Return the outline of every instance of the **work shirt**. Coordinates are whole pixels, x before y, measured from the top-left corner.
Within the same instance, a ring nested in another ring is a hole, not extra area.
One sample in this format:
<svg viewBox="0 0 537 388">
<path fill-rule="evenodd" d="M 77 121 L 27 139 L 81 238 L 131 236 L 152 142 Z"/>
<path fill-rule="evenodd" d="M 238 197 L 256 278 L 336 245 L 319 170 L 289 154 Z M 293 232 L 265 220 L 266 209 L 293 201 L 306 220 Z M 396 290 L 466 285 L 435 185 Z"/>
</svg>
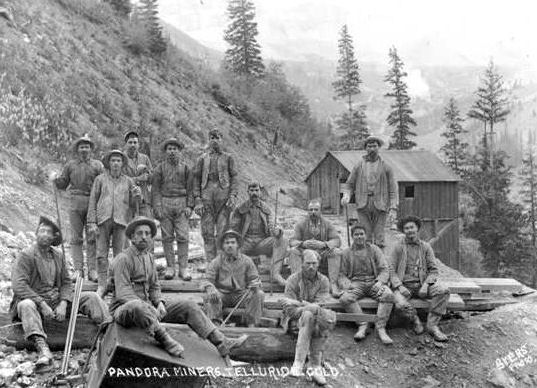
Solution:
<svg viewBox="0 0 537 388">
<path fill-rule="evenodd" d="M 260 284 L 259 274 L 256 267 L 251 258 L 239 252 L 236 257 L 227 257 L 224 253 L 220 253 L 216 258 L 212 260 L 207 269 L 206 276 L 208 281 L 201 286 L 205 288 L 212 283 L 221 293 L 230 293 L 243 290 L 254 284 Z"/>
<path fill-rule="evenodd" d="M 88 223 L 95 223 L 99 226 L 111 218 L 116 223 L 126 227 L 130 219 L 130 214 L 129 210 L 133 205 L 133 199 L 132 192 L 135 186 L 132 179 L 123 174 L 116 178 L 112 177 L 109 171 L 100 175 L 96 178 L 91 192 L 88 211 Z"/>
<path fill-rule="evenodd" d="M 407 242 L 407 260 L 405 274 L 403 280 L 404 283 L 411 282 L 419 282 L 419 274 L 420 252 L 419 245 L 411 243 L 412 242 Z"/>
<path fill-rule="evenodd" d="M 265 237 L 265 233 L 263 220 L 261 218 L 261 212 L 259 206 L 250 206 L 250 214 L 251 218 L 250 223 L 248 230 L 246 234 L 253 237 Z"/>
<path fill-rule="evenodd" d="M 348 289 L 353 287 L 353 282 L 363 282 L 378 281 L 384 284 L 388 283 L 390 276 L 390 270 L 389 265 L 380 248 L 375 245 L 368 243 L 365 244 L 365 248 L 361 249 L 353 243 L 351 246 L 343 251 L 339 275 L 338 278 L 338 284 L 344 289 Z"/>
<path fill-rule="evenodd" d="M 152 170 L 153 170 L 151 161 L 149 157 L 143 153 L 137 152 L 133 158 L 130 158 L 127 152 L 125 152 L 126 159 L 127 163 L 123 167 L 122 172 L 127 176 L 132 178 L 136 184 L 140 186 L 142 190 L 142 201 L 145 203 L 150 203 L 151 197 L 150 199 L 149 184 L 152 178 Z M 136 178 L 143 174 L 138 174 L 138 165 L 146 165 L 149 176 L 147 181 L 140 181 Z"/>
<path fill-rule="evenodd" d="M 89 196 L 95 179 L 96 177 L 104 172 L 103 164 L 100 161 L 92 159 L 85 161 L 80 158 L 76 158 L 67 162 L 62 171 L 60 176 L 55 181 L 56 187 L 61 190 L 67 189 L 68 193 L 72 195 L 80 195 Z"/>
<path fill-rule="evenodd" d="M 363 249 L 353 249 L 351 253 L 352 258 L 353 262 L 351 266 L 353 272 L 350 279 L 352 281 L 356 281 L 369 282 L 375 280 L 375 275 L 374 270 L 372 266 L 372 262 L 368 254 L 368 249 L 364 247 Z"/>
<path fill-rule="evenodd" d="M 152 188 L 153 194 L 153 204 L 154 208 L 162 206 L 162 197 L 187 197 L 187 206 L 193 207 L 192 176 L 190 168 L 185 163 L 180 163 L 172 164 L 169 160 L 165 160 L 157 166 L 153 174 Z"/>
<path fill-rule="evenodd" d="M 153 256 L 148 250 L 140 251 L 133 245 L 131 245 L 113 259 L 109 271 L 108 278 L 108 283 L 112 285 L 113 291 L 113 296 L 110 308 L 112 312 L 119 306 L 132 300 L 140 300 L 150 303 L 156 308 L 161 300 L 161 288 L 158 280 L 156 265 Z"/>
<path fill-rule="evenodd" d="M 365 171 L 367 186 L 367 190 L 369 195 L 374 195 L 378 179 L 378 169 L 381 161 L 377 158 L 374 162 L 366 159 L 364 167 Z"/>
<path fill-rule="evenodd" d="M 218 168 L 217 161 L 219 153 L 213 152 L 211 152 L 210 155 L 209 172 L 208 176 L 208 180 L 211 182 L 218 182 L 219 177 L 218 174 Z"/>
</svg>

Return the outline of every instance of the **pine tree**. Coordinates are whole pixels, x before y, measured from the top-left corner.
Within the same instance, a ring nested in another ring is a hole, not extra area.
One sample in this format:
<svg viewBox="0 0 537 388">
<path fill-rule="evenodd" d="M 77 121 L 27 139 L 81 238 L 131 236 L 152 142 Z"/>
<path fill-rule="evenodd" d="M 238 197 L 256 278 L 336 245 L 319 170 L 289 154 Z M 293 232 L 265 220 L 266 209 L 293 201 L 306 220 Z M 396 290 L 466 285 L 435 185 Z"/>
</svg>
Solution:
<svg viewBox="0 0 537 388">
<path fill-rule="evenodd" d="M 385 94 L 386 97 L 392 97 L 396 100 L 390 106 L 392 110 L 389 114 L 386 120 L 389 126 L 395 127 L 389 147 L 391 149 L 395 149 L 404 150 L 414 148 L 417 144 L 409 138 L 417 134 L 411 131 L 411 126 L 418 125 L 412 116 L 413 112 L 410 106 L 410 98 L 407 91 L 407 86 L 404 80 L 407 74 L 403 69 L 404 64 L 398 55 L 396 47 L 392 47 L 389 51 L 389 54 L 391 67 L 384 80 L 391 85 L 392 91 Z"/>
<path fill-rule="evenodd" d="M 158 17 L 158 4 L 157 0 L 140 0 L 140 16 L 145 26 L 147 32 L 148 38 L 149 51 L 154 54 L 161 54 L 167 50 L 167 44 L 162 32 L 163 30 Z"/>
<path fill-rule="evenodd" d="M 530 145 L 522 161 L 522 165 L 520 171 L 520 175 L 522 182 L 522 188 L 520 192 L 523 202 L 526 206 L 526 220 L 529 225 L 531 244 L 533 248 L 533 267 L 531 283 L 533 287 L 537 286 L 537 154 L 533 146 Z"/>
<path fill-rule="evenodd" d="M 464 175 L 465 166 L 468 156 L 468 144 L 461 139 L 461 135 L 469 131 L 464 130 L 461 124 L 464 120 L 460 117 L 460 113 L 456 105 L 454 98 L 451 98 L 445 108 L 443 120 L 446 126 L 446 130 L 441 135 L 446 138 L 446 143 L 441 148 L 446 157 L 447 164 L 451 167 L 454 172 L 460 176 Z"/>
<path fill-rule="evenodd" d="M 346 131 L 346 134 L 339 140 L 343 148 L 352 149 L 358 148 L 358 144 L 366 138 L 369 134 L 365 112 L 365 104 L 354 110 L 354 97 L 360 94 L 360 85 L 362 82 L 359 72 L 359 66 L 354 53 L 354 48 L 352 38 L 348 31 L 347 25 L 343 25 L 338 43 L 339 56 L 337 70 L 337 79 L 332 83 L 335 93 L 335 99 L 340 99 L 345 100 L 347 107 L 347 111 L 343 113 L 336 122 L 339 129 Z"/>
<path fill-rule="evenodd" d="M 483 123 L 483 138 L 482 142 L 489 155 L 489 164 L 493 165 L 494 146 L 493 148 L 494 124 L 505 121 L 507 115 L 511 112 L 507 106 L 508 101 L 505 95 L 506 92 L 503 85 L 502 77 L 497 71 L 492 60 L 491 60 L 485 72 L 484 76 L 481 80 L 481 84 L 475 93 L 477 98 L 467 115 Z M 490 137 L 490 141 L 486 138 Z"/>
<path fill-rule="evenodd" d="M 264 73 L 265 68 L 261 56 L 261 47 L 256 39 L 258 34 L 257 25 L 255 21 L 255 7 L 251 0 L 230 0 L 227 9 L 230 23 L 224 33 L 224 39 L 231 47 L 225 51 L 225 64 L 233 73 L 244 76 L 257 78 L 261 77 Z"/>
<path fill-rule="evenodd" d="M 108 2 L 120 15 L 127 16 L 131 12 L 132 8 L 130 1 L 131 0 L 105 0 L 105 2 Z"/>
</svg>

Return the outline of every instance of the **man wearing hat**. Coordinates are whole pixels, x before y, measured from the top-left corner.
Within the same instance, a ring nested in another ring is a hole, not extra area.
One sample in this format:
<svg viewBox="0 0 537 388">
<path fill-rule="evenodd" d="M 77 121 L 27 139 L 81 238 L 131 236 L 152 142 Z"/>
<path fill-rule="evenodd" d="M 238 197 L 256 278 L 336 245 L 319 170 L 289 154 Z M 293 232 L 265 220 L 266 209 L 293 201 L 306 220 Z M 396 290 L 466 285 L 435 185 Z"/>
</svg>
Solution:
<svg viewBox="0 0 537 388">
<path fill-rule="evenodd" d="M 163 143 L 162 149 L 165 153 L 165 159 L 159 163 L 154 172 L 152 186 L 154 215 L 160 222 L 163 247 L 167 263 L 165 279 L 172 279 L 175 275 L 175 256 L 173 244 L 175 238 L 177 244 L 177 253 L 179 265 L 179 276 L 185 280 L 192 280 L 187 270 L 189 245 L 189 219 L 192 213 L 193 204 L 192 177 L 190 168 L 184 163 L 179 160 L 180 151 L 184 148 L 184 144 L 175 138 L 170 138 Z"/>
<path fill-rule="evenodd" d="M 244 318 L 248 327 L 253 327 L 257 325 L 262 314 L 264 299 L 264 292 L 260 289 L 261 283 L 257 269 L 251 258 L 239 252 L 241 241 L 241 235 L 233 230 L 227 230 L 222 237 L 221 252 L 210 263 L 207 268 L 207 280 L 201 287 L 205 291 L 204 300 L 204 305 L 208 316 L 213 320 L 222 321 L 222 307 L 238 307 L 246 309 Z"/>
<path fill-rule="evenodd" d="M 302 265 L 303 251 L 309 249 L 316 251 L 320 256 L 319 271 L 330 279 L 330 291 L 333 296 L 338 297 L 340 293 L 337 286 L 337 282 L 340 270 L 341 252 L 339 248 L 341 244 L 341 240 L 337 232 L 332 223 L 323 217 L 321 213 L 321 203 L 320 199 L 312 199 L 308 205 L 308 214 L 295 225 L 294 235 L 290 241 L 290 246 L 289 263 L 292 273 L 300 271 Z"/>
<path fill-rule="evenodd" d="M 209 131 L 209 150 L 199 158 L 194 169 L 194 183 L 195 211 L 201 218 L 201 229 L 205 247 L 206 260 L 210 261 L 216 256 L 221 236 L 228 226 L 228 218 L 236 206 L 238 190 L 238 179 L 234 160 L 230 154 L 221 151 L 222 133 L 216 129 Z"/>
<path fill-rule="evenodd" d="M 88 233 L 87 224 L 87 218 L 90 194 L 93 183 L 96 177 L 105 171 L 101 162 L 91 158 L 91 153 L 94 148 L 94 143 L 89 137 L 85 136 L 75 140 L 73 148 L 77 155 L 77 157 L 67 162 L 62 171 L 60 176 L 56 177 L 54 173 L 51 178 L 58 189 L 63 190 L 67 189 L 70 199 L 69 215 L 71 232 L 70 237 L 71 255 L 73 259 L 75 268 L 84 277 L 83 231 L 86 226 L 86 255 L 89 280 L 97 281 L 96 260 L 96 237 L 94 233 Z"/>
<path fill-rule="evenodd" d="M 409 216 L 399 221 L 399 228 L 406 236 L 396 244 L 391 255 L 391 262 L 392 268 L 390 280 L 392 288 L 394 292 L 395 308 L 399 310 L 414 323 L 414 330 L 418 335 L 425 331 L 414 307 L 408 302 L 413 296 L 423 299 L 430 298 L 430 304 L 426 327 L 428 332 L 438 341 L 448 341 L 447 336 L 439 330 L 438 324 L 441 318 L 446 312 L 450 294 L 449 289 L 442 284 L 438 278 L 439 274 L 433 249 L 429 243 L 420 239 L 418 233 L 421 226 L 420 218 L 413 216 Z"/>
<path fill-rule="evenodd" d="M 114 256 L 120 253 L 125 242 L 125 236 L 124 232 L 136 203 L 141 199 L 141 191 L 131 178 L 122 173 L 122 167 L 126 162 L 126 158 L 123 152 L 117 149 L 109 151 L 104 159 L 107 171 L 96 178 L 90 195 L 88 215 L 88 224 L 90 229 L 98 234 L 97 247 L 98 294 L 103 295 L 105 291 L 108 268 L 108 253 L 111 237 Z"/>
<path fill-rule="evenodd" d="M 35 366 L 42 367 L 50 364 L 52 360 L 52 355 L 46 341 L 47 336 L 43 328 L 42 318 L 63 321 L 70 312 L 73 290 L 65 258 L 59 249 L 55 248 L 62 242 L 61 232 L 58 226 L 47 217 L 41 216 L 39 222 L 36 233 L 36 243 L 20 252 L 13 266 L 12 273 L 12 287 L 14 294 L 10 309 L 13 319 L 22 321 L 25 338 L 34 343 L 39 353 Z M 81 292 L 78 312 L 89 316 L 91 320 L 98 324 L 111 320 L 106 304 L 99 298 L 95 292 Z"/>
<path fill-rule="evenodd" d="M 298 334 L 295 357 L 290 373 L 297 377 L 303 375 L 303 370 L 306 358 L 309 354 L 310 369 L 308 373 L 318 385 L 323 385 L 327 384 L 321 367 L 322 355 L 328 336 L 335 326 L 336 322 L 336 316 L 335 312 L 321 307 L 320 304 L 330 299 L 328 278 L 318 271 L 320 255 L 315 251 L 307 248 L 303 253 L 304 259 L 300 271 L 293 274 L 288 278 L 285 288 L 284 297 L 280 302 L 283 308 L 284 317 L 282 323 L 284 330 L 293 334 Z"/>
<path fill-rule="evenodd" d="M 393 222 L 396 218 L 396 185 L 392 169 L 379 155 L 379 149 L 383 144 L 383 140 L 375 136 L 370 136 L 365 141 L 366 154 L 353 169 L 346 182 L 348 187 L 341 200 L 342 206 L 347 206 L 354 192 L 358 219 L 358 223 L 365 226 L 368 241 L 380 247 L 381 249 L 385 247 L 385 235 L 384 230 L 388 214 Z"/>
<path fill-rule="evenodd" d="M 228 339 L 203 312 L 195 302 L 188 300 L 182 300 L 177 297 L 172 301 L 166 303 L 162 300 L 160 286 L 157 275 L 156 265 L 150 249 L 152 242 L 157 230 L 155 222 L 151 219 L 146 217 L 137 217 L 128 224 L 125 233 L 131 242 L 130 246 L 113 259 L 109 273 L 109 284 L 113 294 L 110 309 L 116 322 L 126 327 L 134 326 L 144 329 L 158 341 L 171 355 L 180 357 L 184 350 L 183 346 L 169 335 L 165 328 L 160 322 L 177 323 L 186 323 L 201 337 L 208 340 L 215 345 L 222 355 L 228 355 L 231 349 L 242 344 L 247 336 L 242 336 L 236 339 Z"/>
<path fill-rule="evenodd" d="M 145 154 L 139 152 L 140 145 L 138 132 L 131 130 L 124 135 L 125 145 L 125 150 L 126 162 L 123 167 L 123 173 L 133 179 L 136 185 L 140 186 L 142 193 L 142 197 L 138 207 L 139 214 L 135 214 L 135 216 L 142 215 L 147 217 L 151 217 L 151 202 L 149 186 L 152 178 L 152 164 L 150 158 Z"/>
<path fill-rule="evenodd" d="M 243 243 L 242 242 L 241 252 L 251 257 L 259 255 L 271 255 L 274 266 L 271 270 L 272 272 L 272 279 L 280 285 L 285 286 L 285 279 L 281 276 L 280 271 L 285 254 L 287 249 L 288 241 L 284 238 L 282 229 L 273 224 L 271 211 L 264 201 L 260 199 L 261 186 L 259 182 L 254 181 L 249 183 L 248 188 L 249 199 L 239 206 L 235 211 L 232 218 L 232 229 L 240 233 Z"/>
</svg>

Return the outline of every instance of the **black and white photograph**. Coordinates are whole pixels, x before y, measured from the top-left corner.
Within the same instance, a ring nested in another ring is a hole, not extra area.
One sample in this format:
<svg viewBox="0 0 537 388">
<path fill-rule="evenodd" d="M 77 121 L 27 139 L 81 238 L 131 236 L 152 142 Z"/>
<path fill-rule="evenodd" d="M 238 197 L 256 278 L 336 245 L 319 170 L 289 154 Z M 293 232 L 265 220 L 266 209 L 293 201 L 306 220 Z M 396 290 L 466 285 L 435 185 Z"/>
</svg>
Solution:
<svg viewBox="0 0 537 388">
<path fill-rule="evenodd" d="M 13 388 L 272 388 L 276 387 L 387 388 L 537 388 L 537 58 L 535 4 L 529 0 L 406 0 L 0 0 L 0 387 Z"/>
</svg>

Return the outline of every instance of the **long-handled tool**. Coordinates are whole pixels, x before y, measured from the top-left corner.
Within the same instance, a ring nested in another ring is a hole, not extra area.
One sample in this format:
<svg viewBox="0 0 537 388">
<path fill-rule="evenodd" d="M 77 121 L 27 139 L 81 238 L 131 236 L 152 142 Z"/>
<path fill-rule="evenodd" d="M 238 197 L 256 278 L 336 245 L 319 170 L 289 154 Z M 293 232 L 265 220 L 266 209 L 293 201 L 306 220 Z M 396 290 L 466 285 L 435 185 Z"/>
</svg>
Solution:
<svg viewBox="0 0 537 388">
<path fill-rule="evenodd" d="M 230 312 L 227 316 L 223 321 L 220 326 L 220 327 L 224 327 L 227 322 L 232 315 L 239 307 L 246 298 L 251 292 L 249 289 L 248 291 L 244 292 L 244 293 L 241 297 L 237 303 Z"/>
<path fill-rule="evenodd" d="M 345 205 L 344 209 L 346 222 L 346 227 L 347 237 L 348 247 L 350 247 L 351 246 L 350 241 L 349 221 L 348 214 L 348 205 Z"/>
<path fill-rule="evenodd" d="M 69 323 L 64 352 L 62 363 L 61 372 L 62 375 L 66 375 L 68 371 L 68 364 L 70 356 L 71 349 L 74 336 L 77 317 L 81 293 L 82 292 L 83 280 L 82 276 L 77 272 L 75 286 L 74 295 L 72 303 Z"/>
<path fill-rule="evenodd" d="M 271 258 L 270 277 L 270 294 L 272 297 L 273 293 L 273 273 L 275 264 L 274 259 L 274 253 L 273 253 Z M 274 228 L 276 228 L 277 222 L 278 205 L 279 193 L 280 189 L 278 188 L 276 192 L 275 204 L 274 219 Z"/>
<path fill-rule="evenodd" d="M 54 194 L 55 198 L 55 204 L 57 215 L 57 220 L 58 226 L 63 237 L 61 218 L 59 205 L 58 194 L 58 190 L 55 184 L 53 183 Z M 66 259 L 63 238 L 61 240 L 61 246 L 62 252 L 64 259 Z"/>
</svg>

